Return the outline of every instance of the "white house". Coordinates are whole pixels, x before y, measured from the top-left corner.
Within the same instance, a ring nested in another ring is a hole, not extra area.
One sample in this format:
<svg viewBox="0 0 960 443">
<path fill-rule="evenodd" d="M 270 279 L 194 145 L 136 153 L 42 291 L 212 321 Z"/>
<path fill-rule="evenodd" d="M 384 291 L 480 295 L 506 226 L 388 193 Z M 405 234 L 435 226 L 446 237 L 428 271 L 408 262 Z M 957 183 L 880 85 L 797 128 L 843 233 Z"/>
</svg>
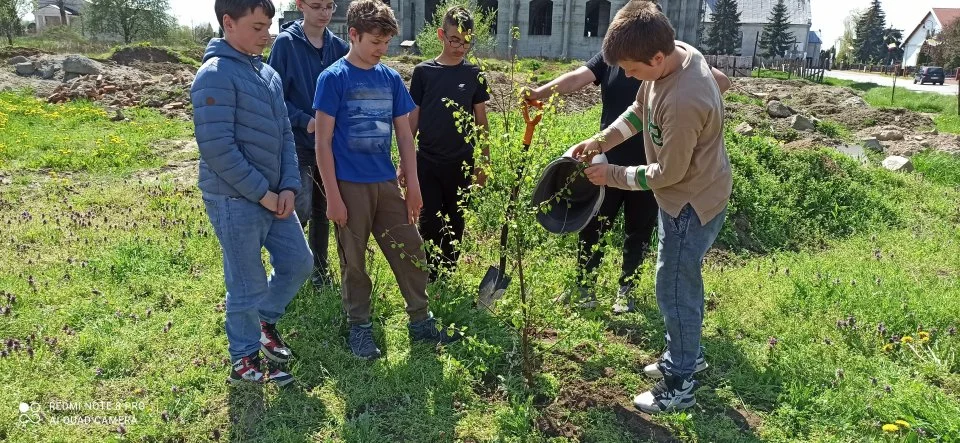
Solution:
<svg viewBox="0 0 960 443">
<path fill-rule="evenodd" d="M 941 32 L 944 27 L 952 23 L 960 18 L 960 8 L 932 8 L 923 18 L 903 42 L 901 46 L 903 50 L 903 58 L 902 62 L 904 67 L 908 67 L 917 66 L 918 58 L 926 41 Z"/>
<path fill-rule="evenodd" d="M 38 0 L 37 7 L 33 12 L 36 24 L 36 30 L 41 33 L 46 27 L 61 26 L 61 21 L 60 9 L 57 5 L 57 0 Z M 86 7 L 90 4 L 90 0 L 64 0 L 64 9 L 66 13 L 67 25 L 78 23 L 82 20 Z"/>
<path fill-rule="evenodd" d="M 742 43 L 738 56 L 753 57 L 757 51 L 763 53 L 758 47 L 758 40 L 762 32 L 763 27 L 768 21 L 778 0 L 737 0 L 740 16 Z M 812 19 L 810 0 L 784 0 L 788 10 L 789 31 L 794 37 L 794 46 L 785 56 L 792 58 L 800 58 L 811 57 L 816 61 L 819 57 L 819 48 L 815 54 L 810 53 L 809 42 Z M 704 0 L 704 32 L 701 41 L 705 41 L 709 28 L 712 24 L 711 15 L 716 9 L 717 0 Z"/>
</svg>

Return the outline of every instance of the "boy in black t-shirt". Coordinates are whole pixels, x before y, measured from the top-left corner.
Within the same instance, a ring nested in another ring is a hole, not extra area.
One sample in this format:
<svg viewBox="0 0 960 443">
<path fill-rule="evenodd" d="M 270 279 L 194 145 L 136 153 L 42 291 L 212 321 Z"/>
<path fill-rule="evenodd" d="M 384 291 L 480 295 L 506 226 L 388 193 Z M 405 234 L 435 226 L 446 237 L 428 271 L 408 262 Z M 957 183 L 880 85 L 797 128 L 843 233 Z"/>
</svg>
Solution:
<svg viewBox="0 0 960 443">
<path fill-rule="evenodd" d="M 613 308 L 616 313 L 633 311 L 635 306 L 632 290 L 635 285 L 636 272 L 647 251 L 658 212 L 658 204 L 650 191 L 629 191 L 607 186 L 604 200 L 596 216 L 579 232 L 578 265 L 578 293 L 567 301 L 578 302 L 580 307 L 589 308 L 596 306 L 597 298 L 592 288 L 596 279 L 596 272 L 603 255 L 603 248 L 597 246 L 604 232 L 610 228 L 622 206 L 624 213 L 624 229 L 623 260 L 619 282 L 618 296 Z M 601 86 L 602 103 L 601 130 L 616 120 L 634 101 L 641 82 L 627 77 L 619 67 L 607 65 L 599 52 L 583 66 L 537 88 L 523 90 L 527 99 L 534 100 L 546 99 L 553 93 L 566 94 L 580 89 L 590 83 Z M 642 134 L 638 134 L 606 154 L 609 163 L 620 165 L 646 165 Z"/>
<path fill-rule="evenodd" d="M 463 237 L 464 221 L 461 198 L 471 183 L 471 171 L 476 175 L 477 184 L 482 186 L 486 179 L 481 168 L 475 168 L 474 144 L 458 131 L 453 113 L 458 109 L 473 114 L 476 124 L 485 132 L 487 127 L 485 102 L 490 98 L 486 83 L 478 66 L 466 62 L 464 58 L 472 45 L 471 41 L 474 22 L 469 12 L 461 6 L 453 6 L 445 14 L 442 27 L 436 32 L 443 45 L 442 53 L 436 58 L 417 65 L 413 71 L 410 92 L 417 107 L 410 115 L 410 122 L 414 135 L 418 137 L 417 170 L 424 204 L 419 228 L 423 238 L 439 248 L 439 254 L 430 254 L 431 280 L 435 280 L 442 270 L 452 270 L 456 265 L 458 254 L 457 245 Z M 481 161 L 487 161 L 489 157 L 488 147 L 482 146 Z M 448 108 L 446 101 L 451 101 L 457 106 Z"/>
</svg>

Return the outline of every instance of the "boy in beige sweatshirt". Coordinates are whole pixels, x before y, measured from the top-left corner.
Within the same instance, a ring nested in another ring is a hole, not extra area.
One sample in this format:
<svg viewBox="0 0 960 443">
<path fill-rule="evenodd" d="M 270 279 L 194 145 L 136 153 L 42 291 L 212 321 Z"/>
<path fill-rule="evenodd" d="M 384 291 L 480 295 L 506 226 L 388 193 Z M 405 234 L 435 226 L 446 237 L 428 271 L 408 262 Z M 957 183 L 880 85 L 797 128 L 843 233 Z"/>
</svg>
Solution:
<svg viewBox="0 0 960 443">
<path fill-rule="evenodd" d="M 635 103 L 604 131 L 574 147 L 573 154 L 584 157 L 611 149 L 638 132 L 643 132 L 647 166 L 598 165 L 588 168 L 586 174 L 594 184 L 627 189 L 652 190 L 660 207 L 658 223 L 658 260 L 656 268 L 656 298 L 665 322 L 667 350 L 658 362 L 643 368 L 647 376 L 660 379 L 652 389 L 635 397 L 634 404 L 642 410 L 652 413 L 689 408 L 696 403 L 694 393 L 698 385 L 692 376 L 707 367 L 700 344 L 704 307 L 704 291 L 700 264 L 722 228 L 732 187 L 732 176 L 723 138 L 724 107 L 718 86 L 703 56 L 691 46 L 674 40 L 675 33 L 667 18 L 651 1 L 632 0 L 618 12 L 605 37 L 602 50 L 607 64 L 620 66 L 629 76 L 643 81 Z"/>
</svg>

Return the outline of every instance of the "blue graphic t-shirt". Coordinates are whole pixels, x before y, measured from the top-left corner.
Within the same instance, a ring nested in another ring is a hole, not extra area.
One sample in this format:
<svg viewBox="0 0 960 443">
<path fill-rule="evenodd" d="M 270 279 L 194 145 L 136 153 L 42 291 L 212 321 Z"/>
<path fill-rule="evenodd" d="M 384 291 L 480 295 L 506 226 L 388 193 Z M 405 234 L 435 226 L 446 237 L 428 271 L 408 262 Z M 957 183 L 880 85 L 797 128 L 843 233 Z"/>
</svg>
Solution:
<svg viewBox="0 0 960 443">
<path fill-rule="evenodd" d="M 396 170 L 391 157 L 391 147 L 393 128 L 393 119 L 407 114 L 416 108 L 398 73 L 381 63 L 370 69 L 361 69 L 351 64 L 344 57 L 330 65 L 318 78 L 313 108 L 335 118 L 335 123 L 332 144 L 337 179 L 357 183 L 376 183 L 396 178 Z"/>
</svg>

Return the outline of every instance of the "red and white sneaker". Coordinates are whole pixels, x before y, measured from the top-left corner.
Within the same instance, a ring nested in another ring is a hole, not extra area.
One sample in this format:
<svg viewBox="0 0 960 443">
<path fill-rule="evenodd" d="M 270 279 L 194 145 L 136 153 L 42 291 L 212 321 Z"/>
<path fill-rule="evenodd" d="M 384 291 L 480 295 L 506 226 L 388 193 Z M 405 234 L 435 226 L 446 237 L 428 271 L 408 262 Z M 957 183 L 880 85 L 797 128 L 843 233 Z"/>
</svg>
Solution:
<svg viewBox="0 0 960 443">
<path fill-rule="evenodd" d="M 227 379 L 228 384 L 236 384 L 244 382 L 262 383 L 264 379 L 264 374 L 261 369 L 261 360 L 259 354 L 259 350 L 256 353 L 240 358 L 233 363 L 232 369 L 230 375 Z"/>
<path fill-rule="evenodd" d="M 268 359 L 280 363 L 284 363 L 288 361 L 292 358 L 292 352 L 282 339 L 276 329 L 276 325 L 265 322 L 260 320 L 261 330 L 261 336 L 260 340 L 261 346 L 261 350 Z"/>
<path fill-rule="evenodd" d="M 276 363 L 268 360 L 267 365 L 268 366 L 267 377 L 268 381 L 273 383 L 280 387 L 285 386 L 295 381 L 294 377 L 284 369 L 282 364 Z"/>
</svg>

